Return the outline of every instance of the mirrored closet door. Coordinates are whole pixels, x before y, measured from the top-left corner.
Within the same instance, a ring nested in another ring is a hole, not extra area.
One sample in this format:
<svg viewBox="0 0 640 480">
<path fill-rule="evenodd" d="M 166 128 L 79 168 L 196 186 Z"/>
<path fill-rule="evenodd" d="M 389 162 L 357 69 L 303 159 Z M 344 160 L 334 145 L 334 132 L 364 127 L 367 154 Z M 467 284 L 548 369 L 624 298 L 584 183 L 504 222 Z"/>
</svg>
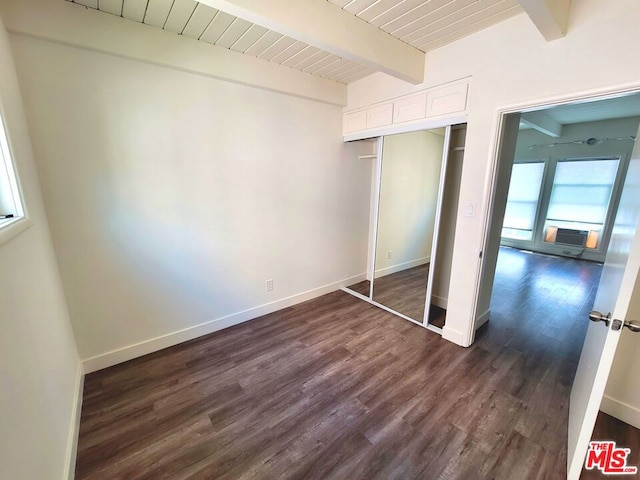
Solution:
<svg viewBox="0 0 640 480">
<path fill-rule="evenodd" d="M 443 327 L 445 309 L 440 305 L 432 305 L 432 299 L 441 297 L 433 294 L 434 276 L 436 272 L 438 248 L 442 248 L 443 240 L 438 234 L 441 224 L 451 224 L 442 220 L 445 184 L 451 127 L 379 137 L 375 154 L 359 158 L 376 157 L 376 174 L 373 192 L 369 261 L 367 280 L 347 287 L 347 291 L 355 292 L 377 305 L 387 309 L 409 320 L 426 326 L 435 322 L 437 327 Z M 440 279 L 436 279 L 436 285 L 447 283 Z M 452 210 L 444 214 L 456 217 Z M 455 192 L 456 208 L 457 204 L 457 192 Z"/>
</svg>

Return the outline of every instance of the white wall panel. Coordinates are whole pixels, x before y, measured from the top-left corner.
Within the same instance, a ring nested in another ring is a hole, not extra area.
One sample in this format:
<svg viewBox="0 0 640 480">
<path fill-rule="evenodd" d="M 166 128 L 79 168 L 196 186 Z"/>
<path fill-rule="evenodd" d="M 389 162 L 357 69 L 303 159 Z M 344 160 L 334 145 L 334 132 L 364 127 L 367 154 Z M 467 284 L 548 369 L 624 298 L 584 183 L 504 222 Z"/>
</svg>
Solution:
<svg viewBox="0 0 640 480">
<path fill-rule="evenodd" d="M 0 297 L 2 332 L 0 336 L 0 430 L 0 479 L 72 479 L 75 443 L 79 417 L 82 372 L 76 349 L 67 307 L 49 231 L 31 144 L 30 133 L 22 104 L 21 86 L 16 77 L 9 40 L 4 28 L 0 22 L 0 108 L 12 148 L 16 169 L 20 179 L 25 205 L 32 225 L 0 246 Z"/>
<path fill-rule="evenodd" d="M 140 342 L 156 347 L 154 339 L 203 324 L 330 285 L 366 271 L 371 163 L 358 161 L 355 146 L 342 143 L 340 107 L 222 81 L 193 74 L 26 37 L 14 37 L 14 45 L 53 236 L 82 358 L 112 358 L 110 351 L 141 352 L 132 346 Z M 274 279 L 274 292 L 264 292 L 266 278 Z M 74 82 L 69 82 L 69 71 L 74 72 Z"/>
</svg>

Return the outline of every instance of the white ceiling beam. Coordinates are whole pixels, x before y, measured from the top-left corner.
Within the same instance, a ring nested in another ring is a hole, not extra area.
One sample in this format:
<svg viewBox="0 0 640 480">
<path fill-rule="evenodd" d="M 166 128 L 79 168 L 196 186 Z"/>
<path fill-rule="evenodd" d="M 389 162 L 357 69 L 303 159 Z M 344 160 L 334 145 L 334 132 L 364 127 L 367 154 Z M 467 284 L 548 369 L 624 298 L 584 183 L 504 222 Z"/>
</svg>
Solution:
<svg viewBox="0 0 640 480">
<path fill-rule="evenodd" d="M 344 58 L 369 66 L 393 76 L 417 84 L 422 83 L 424 78 L 425 53 L 399 40 L 325 0 L 272 0 L 266 1 L 244 0 L 199 0 L 204 4 L 316 47 Z"/>
<path fill-rule="evenodd" d="M 520 4 L 537 28 L 547 41 L 555 40 L 564 37 L 566 33 L 571 0 L 517 0 Z"/>
<path fill-rule="evenodd" d="M 522 113 L 520 119 L 520 123 L 532 128 L 542 133 L 555 138 L 561 137 L 563 125 L 548 115 L 541 111 L 534 112 Z"/>
<path fill-rule="evenodd" d="M 347 105 L 347 89 L 345 85 L 269 62 L 157 28 L 146 27 L 133 21 L 124 21 L 119 17 L 107 14 L 66 1 L 36 0 L 0 0 L 0 15 L 6 28 L 10 33 L 43 39 L 54 42 L 170 68 L 199 75 L 340 106 Z"/>
</svg>

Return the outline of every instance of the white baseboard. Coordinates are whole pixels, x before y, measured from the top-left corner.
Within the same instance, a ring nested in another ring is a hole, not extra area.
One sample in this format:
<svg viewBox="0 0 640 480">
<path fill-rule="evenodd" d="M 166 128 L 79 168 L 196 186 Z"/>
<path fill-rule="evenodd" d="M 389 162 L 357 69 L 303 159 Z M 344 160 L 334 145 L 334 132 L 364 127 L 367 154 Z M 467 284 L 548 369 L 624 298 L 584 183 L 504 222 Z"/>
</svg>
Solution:
<svg viewBox="0 0 640 480">
<path fill-rule="evenodd" d="M 466 336 L 464 333 L 454 329 L 449 326 L 445 322 L 445 325 L 442 330 L 442 338 L 446 340 L 450 341 L 458 345 L 465 347 L 470 346 L 465 344 L 466 342 Z"/>
<path fill-rule="evenodd" d="M 491 310 L 489 309 L 477 318 L 475 323 L 475 327 L 476 331 L 478 329 L 482 326 L 489 321 Z"/>
<path fill-rule="evenodd" d="M 80 423 L 83 397 L 84 377 L 82 362 L 79 361 L 76 376 L 76 382 L 75 387 L 76 395 L 72 409 L 71 423 L 67 447 L 67 464 L 64 478 L 71 480 L 75 479 L 75 470 Z"/>
<path fill-rule="evenodd" d="M 640 429 L 640 408 L 630 405 L 608 396 L 604 395 L 600 408 L 600 410 L 628 424 Z"/>
<path fill-rule="evenodd" d="M 375 278 L 381 277 L 402 271 L 411 268 L 430 263 L 430 256 L 420 258 L 381 269 L 375 271 Z"/>
<path fill-rule="evenodd" d="M 448 300 L 447 298 L 441 297 L 436 295 L 432 295 L 431 298 L 431 302 L 432 304 L 444 309 L 447 310 Z"/>
<path fill-rule="evenodd" d="M 349 278 L 265 304 L 213 320 L 118 349 L 82 360 L 85 374 L 99 370 L 172 346 L 221 330 L 305 301 L 327 294 L 349 285 L 365 280 L 367 274 L 360 274 Z"/>
</svg>

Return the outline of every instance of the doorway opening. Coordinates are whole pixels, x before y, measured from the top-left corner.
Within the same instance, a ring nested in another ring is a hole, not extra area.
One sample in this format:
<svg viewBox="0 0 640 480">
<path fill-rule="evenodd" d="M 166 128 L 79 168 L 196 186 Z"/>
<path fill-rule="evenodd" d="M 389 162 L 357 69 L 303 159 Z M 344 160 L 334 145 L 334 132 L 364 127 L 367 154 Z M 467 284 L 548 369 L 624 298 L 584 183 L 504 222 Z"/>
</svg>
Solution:
<svg viewBox="0 0 640 480">
<path fill-rule="evenodd" d="M 588 325 L 588 316 L 596 296 L 601 270 L 607 251 L 630 159 L 638 155 L 636 143 L 640 121 L 640 93 L 622 96 L 539 108 L 504 114 L 492 202 L 484 251 L 484 259 L 476 315 L 478 328 L 490 318 L 492 322 L 477 332 L 477 340 L 489 348 L 510 348 L 533 356 L 531 369 L 548 368 L 544 376 L 555 375 L 555 391 L 546 394 L 555 401 L 547 405 L 567 431 L 565 414 L 569 408 L 569 398 Z"/>
</svg>

